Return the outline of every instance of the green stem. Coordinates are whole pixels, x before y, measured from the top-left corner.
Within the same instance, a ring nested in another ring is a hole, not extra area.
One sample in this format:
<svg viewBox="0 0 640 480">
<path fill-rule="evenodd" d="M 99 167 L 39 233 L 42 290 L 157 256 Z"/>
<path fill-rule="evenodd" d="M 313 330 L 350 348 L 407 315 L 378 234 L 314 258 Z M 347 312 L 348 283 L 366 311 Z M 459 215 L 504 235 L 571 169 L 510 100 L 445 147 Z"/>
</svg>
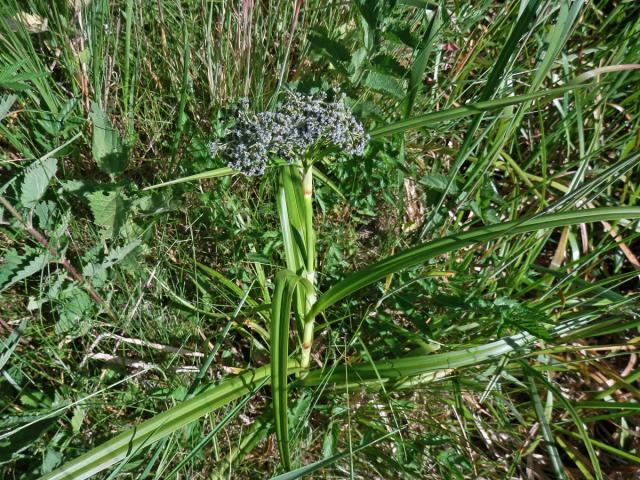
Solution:
<svg viewBox="0 0 640 480">
<path fill-rule="evenodd" d="M 311 309 L 317 300 L 315 289 L 315 238 L 313 228 L 313 171 L 310 165 L 306 169 L 302 183 L 304 198 L 305 243 L 306 253 L 306 263 L 305 267 L 306 277 L 309 283 L 305 296 L 305 316 Z M 302 342 L 301 365 L 303 369 L 308 369 L 310 362 L 311 345 L 313 341 L 314 327 L 314 319 L 310 318 L 305 322 L 304 326 Z"/>
</svg>

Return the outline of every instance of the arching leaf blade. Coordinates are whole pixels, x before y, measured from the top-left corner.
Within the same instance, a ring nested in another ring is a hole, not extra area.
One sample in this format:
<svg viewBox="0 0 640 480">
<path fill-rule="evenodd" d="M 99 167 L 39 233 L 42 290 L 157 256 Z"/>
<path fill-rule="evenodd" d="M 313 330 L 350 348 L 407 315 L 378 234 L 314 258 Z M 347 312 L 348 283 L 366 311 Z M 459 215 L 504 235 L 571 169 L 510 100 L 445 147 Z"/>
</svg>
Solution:
<svg viewBox="0 0 640 480">
<path fill-rule="evenodd" d="M 587 209 L 539 215 L 504 223 L 486 226 L 462 233 L 445 237 L 419 245 L 394 255 L 349 275 L 320 296 L 306 317 L 306 321 L 313 318 L 347 296 L 391 274 L 423 263 L 437 256 L 469 246 L 493 240 L 497 238 L 557 227 L 605 220 L 610 221 L 624 219 L 640 218 L 640 207 L 608 207 L 606 208 Z"/>
</svg>

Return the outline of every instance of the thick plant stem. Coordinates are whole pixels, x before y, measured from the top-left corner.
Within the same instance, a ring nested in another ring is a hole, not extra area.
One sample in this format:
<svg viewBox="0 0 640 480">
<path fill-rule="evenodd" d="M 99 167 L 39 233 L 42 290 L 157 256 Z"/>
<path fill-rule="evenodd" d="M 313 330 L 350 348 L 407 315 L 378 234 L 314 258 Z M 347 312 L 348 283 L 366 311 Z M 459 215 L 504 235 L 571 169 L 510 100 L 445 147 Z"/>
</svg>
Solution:
<svg viewBox="0 0 640 480">
<path fill-rule="evenodd" d="M 313 177 L 312 168 L 309 164 L 303 178 L 302 184 L 304 195 L 305 246 L 306 250 L 306 263 L 305 268 L 306 278 L 309 283 L 305 297 L 305 314 L 310 311 L 317 299 L 315 291 L 315 237 L 313 229 Z M 311 345 L 313 341 L 314 325 L 314 319 L 309 319 L 304 325 L 302 342 L 301 365 L 302 369 L 307 369 L 310 364 Z"/>
</svg>

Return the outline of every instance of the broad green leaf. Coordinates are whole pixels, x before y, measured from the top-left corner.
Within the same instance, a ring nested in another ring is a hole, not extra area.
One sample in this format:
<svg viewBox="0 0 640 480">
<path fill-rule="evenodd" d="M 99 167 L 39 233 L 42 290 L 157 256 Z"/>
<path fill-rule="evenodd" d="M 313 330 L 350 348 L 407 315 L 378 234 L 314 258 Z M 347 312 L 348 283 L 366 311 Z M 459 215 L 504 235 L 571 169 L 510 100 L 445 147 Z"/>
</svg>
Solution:
<svg viewBox="0 0 640 480">
<path fill-rule="evenodd" d="M 121 228 L 125 224 L 128 205 L 128 203 L 119 190 L 106 190 L 93 192 L 86 194 L 95 223 L 102 228 L 102 238 L 107 239 L 117 237 Z"/>
<path fill-rule="evenodd" d="M 77 286 L 73 285 L 61 292 L 56 300 L 59 316 L 54 328 L 55 334 L 64 335 L 68 335 L 74 337 L 79 337 L 85 335 L 94 324 L 92 320 L 91 312 L 95 304 L 91 298 L 84 290 Z"/>
<path fill-rule="evenodd" d="M 279 170 L 279 186 L 277 204 L 284 247 L 286 266 L 292 272 L 299 272 L 305 265 L 306 252 L 304 246 L 305 231 L 304 220 L 304 212 L 305 206 L 302 194 L 302 188 L 300 175 L 294 167 L 282 166 Z M 301 320 L 304 310 L 304 296 L 301 291 L 296 290 L 296 318 L 299 331 L 303 328 Z"/>
<path fill-rule="evenodd" d="M 113 126 L 109 118 L 100 108 L 97 103 L 93 102 L 91 110 L 90 117 L 93 123 L 92 150 L 93 156 L 98 166 L 103 172 L 114 175 L 122 172 L 126 168 L 128 161 L 127 153 L 121 137 L 119 133 Z"/>
<path fill-rule="evenodd" d="M 51 201 L 42 201 L 37 203 L 33 210 L 35 216 L 38 220 L 38 225 L 40 229 L 46 232 L 53 230 L 56 226 L 56 215 L 57 207 L 55 203 Z"/>
<path fill-rule="evenodd" d="M 375 71 L 371 71 L 364 80 L 363 85 L 375 91 L 391 95 L 398 99 L 402 99 L 405 94 L 405 89 L 401 82 L 396 77 Z"/>
<path fill-rule="evenodd" d="M 360 385 L 366 385 L 379 386 L 380 382 L 403 381 L 411 377 L 422 377 L 421 381 L 425 383 L 434 380 L 440 374 L 449 370 L 481 364 L 519 350 L 534 341 L 535 337 L 526 333 L 521 333 L 491 343 L 443 353 L 396 358 L 387 360 L 380 360 L 373 363 L 358 364 L 328 368 L 324 370 L 313 370 L 304 377 L 303 384 L 310 386 L 329 384 L 341 388 L 353 388 Z"/>
<path fill-rule="evenodd" d="M 342 62 L 348 61 L 350 57 L 350 53 L 348 49 L 338 41 L 330 39 L 325 32 L 317 29 L 312 31 L 311 31 L 308 38 L 312 46 L 326 53 L 330 60 L 337 66 Z"/>
<path fill-rule="evenodd" d="M 76 433 L 80 432 L 85 416 L 85 410 L 79 406 L 74 409 L 74 412 L 71 418 L 70 423 L 74 432 Z"/>
<path fill-rule="evenodd" d="M 501 237 L 569 225 L 594 222 L 604 220 L 610 221 L 615 220 L 640 218 L 640 207 L 609 207 L 538 215 L 500 224 L 496 224 L 453 235 L 422 244 L 394 255 L 349 275 L 320 296 L 315 304 L 307 315 L 305 321 L 309 320 L 352 293 L 389 275 L 423 263 L 439 255 L 472 245 L 490 241 Z"/>
<path fill-rule="evenodd" d="M 42 465 L 41 469 L 42 473 L 49 473 L 62 462 L 63 456 L 60 452 L 48 447 L 43 458 Z"/>
<path fill-rule="evenodd" d="M 100 264 L 88 264 L 84 266 L 82 274 L 88 278 L 98 275 L 102 275 L 107 270 L 123 260 L 141 244 L 140 240 L 136 240 L 121 247 L 113 248 Z"/>
<path fill-rule="evenodd" d="M 191 422 L 252 392 L 259 385 L 269 383 L 272 366 L 267 365 L 235 377 L 227 378 L 194 397 L 167 410 L 102 444 L 68 463 L 40 480 L 66 480 L 70 478 L 82 480 L 112 466 L 127 456 L 165 437 Z M 536 339 L 523 332 L 492 343 L 444 353 L 399 358 L 358 365 L 350 365 L 346 367 L 336 365 L 308 372 L 302 383 L 306 385 L 332 385 L 343 387 L 353 384 L 370 383 L 378 385 L 381 379 L 385 381 L 402 380 L 400 387 L 407 383 L 407 377 L 417 377 L 418 383 L 425 383 L 437 378 L 440 373 L 454 369 L 482 364 L 523 348 Z M 251 435 L 243 438 L 241 448 L 234 451 L 234 456 L 240 456 L 250 450 L 270 429 L 270 421 L 262 416 Z M 300 373 L 299 363 L 288 361 L 288 374 Z M 562 325 L 555 331 L 566 331 L 570 326 Z"/>
<path fill-rule="evenodd" d="M 37 204 L 44 194 L 51 180 L 55 175 L 57 171 L 57 159 L 53 158 L 47 158 L 45 159 L 36 161 L 30 166 L 26 170 L 21 188 L 21 193 L 20 200 L 23 206 L 27 208 L 32 208 Z"/>
</svg>

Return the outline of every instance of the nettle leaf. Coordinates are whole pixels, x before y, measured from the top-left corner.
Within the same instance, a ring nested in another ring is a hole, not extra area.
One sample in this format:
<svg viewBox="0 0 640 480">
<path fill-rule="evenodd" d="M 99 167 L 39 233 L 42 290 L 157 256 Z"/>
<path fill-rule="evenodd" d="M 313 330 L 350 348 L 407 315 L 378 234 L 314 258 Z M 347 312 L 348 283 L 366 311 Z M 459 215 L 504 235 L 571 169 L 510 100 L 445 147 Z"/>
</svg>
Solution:
<svg viewBox="0 0 640 480">
<path fill-rule="evenodd" d="M 419 45 L 419 39 L 414 36 L 410 28 L 406 26 L 394 26 L 383 32 L 384 38 L 392 42 L 396 43 L 400 43 L 405 45 L 411 48 L 417 48 Z"/>
<path fill-rule="evenodd" d="M 342 63 L 350 60 L 351 56 L 348 48 L 339 42 L 328 37 L 328 35 L 323 31 L 319 29 L 316 29 L 310 32 L 309 39 L 311 44 L 315 49 L 323 54 L 332 62 L 334 66 L 342 70 L 344 69 Z"/>
<path fill-rule="evenodd" d="M 349 69 L 349 71 L 352 75 L 351 79 L 354 83 L 361 73 L 365 64 L 364 63 L 368 55 L 367 48 L 361 47 L 352 54 Z"/>
<path fill-rule="evenodd" d="M 107 239 L 116 237 L 126 220 L 126 216 L 129 206 L 129 202 L 119 190 L 103 190 L 101 191 L 91 192 L 86 195 L 94 218 L 94 222 L 102 228 L 102 238 Z"/>
<path fill-rule="evenodd" d="M 57 169 L 57 159 L 53 158 L 47 158 L 43 160 L 38 160 L 28 167 L 25 173 L 21 189 L 21 193 L 20 200 L 23 206 L 27 208 L 31 208 L 35 206 L 44 194 L 51 180 L 55 176 Z"/>
<path fill-rule="evenodd" d="M 418 182 L 423 185 L 427 188 L 439 192 L 444 192 L 449 182 L 447 175 L 435 174 L 430 174 L 422 177 Z M 459 193 L 459 188 L 454 182 L 449 188 L 448 192 L 450 195 Z"/>
<path fill-rule="evenodd" d="M 401 65 L 399 61 L 395 58 L 390 55 L 384 54 L 380 54 L 375 57 L 371 62 L 380 73 L 387 74 L 396 77 L 402 78 L 407 76 L 408 72 L 407 68 Z"/>
<path fill-rule="evenodd" d="M 86 334 L 90 329 L 92 324 L 89 319 L 91 311 L 94 305 L 88 294 L 83 290 L 78 287 L 74 286 L 63 291 L 59 297 L 59 306 L 57 309 L 60 315 L 54 329 L 57 334 L 68 334 L 77 337 Z"/>
<path fill-rule="evenodd" d="M 396 98 L 401 99 L 405 96 L 405 89 L 401 82 L 396 78 L 390 75 L 374 71 L 371 71 L 365 79 L 364 84 L 365 86 L 370 88 L 373 90 L 391 95 Z"/>
<path fill-rule="evenodd" d="M 93 123 L 93 130 L 92 151 L 99 168 L 104 172 L 110 174 L 117 174 L 122 172 L 126 168 L 128 161 L 128 156 L 121 137 L 119 133 L 113 126 L 107 115 L 102 111 L 98 105 L 94 102 L 90 113 L 90 117 Z"/>
<path fill-rule="evenodd" d="M 18 257 L 19 262 L 16 267 L 14 263 L 14 270 L 10 273 L 8 282 L 0 283 L 0 292 L 25 279 L 41 271 L 51 260 L 51 257 L 46 251 L 30 259 L 25 261 L 25 257 Z M 15 256 L 10 260 L 15 262 L 16 257 Z M 4 275 L 0 272 L 0 276 Z"/>
<path fill-rule="evenodd" d="M 51 448 L 47 448 L 42 462 L 41 473 L 44 474 L 49 473 L 54 470 L 57 466 L 61 464 L 63 459 L 63 455 L 59 452 Z"/>
<path fill-rule="evenodd" d="M 34 213 L 38 220 L 38 224 L 41 230 L 47 231 L 51 231 L 55 226 L 56 214 L 57 209 L 56 204 L 51 201 L 44 201 L 39 203 L 35 206 Z"/>
<path fill-rule="evenodd" d="M 83 275 L 89 278 L 101 275 L 106 272 L 106 270 L 112 267 L 123 260 L 139 246 L 141 242 L 137 240 L 120 247 L 114 248 L 105 258 L 101 263 L 91 263 L 85 266 L 83 270 Z"/>
<path fill-rule="evenodd" d="M 497 298 L 494 302 L 494 306 L 498 309 L 501 318 L 503 322 L 518 329 L 523 330 L 541 339 L 548 340 L 552 337 L 544 326 L 549 320 L 544 313 L 536 309 L 523 305 L 512 299 L 506 298 Z"/>
<path fill-rule="evenodd" d="M 20 266 L 24 259 L 24 256 L 21 256 L 15 249 L 11 249 L 6 252 L 4 256 L 0 261 L 0 290 L 10 281 L 15 272 Z"/>
</svg>

